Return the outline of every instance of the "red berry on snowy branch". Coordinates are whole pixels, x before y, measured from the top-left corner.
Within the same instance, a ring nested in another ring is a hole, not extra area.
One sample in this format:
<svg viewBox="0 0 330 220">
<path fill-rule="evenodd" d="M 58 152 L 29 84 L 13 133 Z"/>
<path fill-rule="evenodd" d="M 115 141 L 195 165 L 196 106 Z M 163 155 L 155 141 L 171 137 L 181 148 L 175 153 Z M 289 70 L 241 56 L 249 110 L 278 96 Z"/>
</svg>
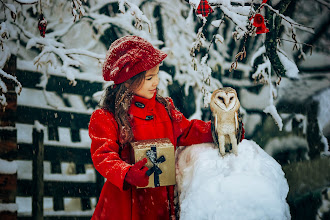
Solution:
<svg viewBox="0 0 330 220">
<path fill-rule="evenodd" d="M 40 32 L 40 35 L 43 37 L 45 37 L 45 34 L 47 25 L 47 21 L 44 17 L 42 13 L 41 12 L 38 23 L 38 28 Z"/>
<path fill-rule="evenodd" d="M 254 17 L 253 22 L 253 26 L 258 27 L 262 27 L 260 26 L 264 25 L 264 17 L 260 14 L 256 14 Z"/>
<path fill-rule="evenodd" d="M 267 29 L 266 26 L 263 24 L 261 27 L 257 27 L 256 34 L 268 33 L 269 31 L 268 27 Z"/>
<path fill-rule="evenodd" d="M 256 32 L 256 34 L 268 33 L 269 31 L 269 30 L 266 26 L 264 21 L 264 17 L 260 14 L 257 14 L 249 19 L 252 20 L 253 18 L 253 22 L 252 25 L 256 27 L 257 27 Z"/>
</svg>

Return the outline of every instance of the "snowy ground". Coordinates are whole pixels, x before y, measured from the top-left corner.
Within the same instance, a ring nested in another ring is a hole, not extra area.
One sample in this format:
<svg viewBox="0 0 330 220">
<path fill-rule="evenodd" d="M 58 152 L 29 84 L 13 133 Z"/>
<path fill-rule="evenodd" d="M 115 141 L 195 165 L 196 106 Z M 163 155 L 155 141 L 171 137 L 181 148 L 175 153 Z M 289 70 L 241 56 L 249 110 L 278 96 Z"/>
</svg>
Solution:
<svg viewBox="0 0 330 220">
<path fill-rule="evenodd" d="M 247 140 L 243 140 L 239 145 L 237 158 L 234 154 L 228 154 L 223 158 L 219 156 L 218 149 L 214 149 L 212 144 L 201 144 L 188 147 L 182 151 L 178 151 L 177 158 L 177 180 L 179 197 L 181 210 L 180 217 L 181 220 L 224 219 L 228 220 L 233 219 L 255 220 L 258 219 L 272 219 L 277 220 L 290 219 L 290 213 L 286 198 L 289 188 L 280 165 L 254 142 Z"/>
</svg>

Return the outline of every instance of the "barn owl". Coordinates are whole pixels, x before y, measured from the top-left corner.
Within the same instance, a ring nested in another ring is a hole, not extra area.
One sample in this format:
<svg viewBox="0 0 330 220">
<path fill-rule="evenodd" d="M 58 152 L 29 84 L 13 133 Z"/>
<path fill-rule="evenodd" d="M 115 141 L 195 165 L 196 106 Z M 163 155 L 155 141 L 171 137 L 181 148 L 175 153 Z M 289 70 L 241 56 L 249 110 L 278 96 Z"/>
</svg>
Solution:
<svg viewBox="0 0 330 220">
<path fill-rule="evenodd" d="M 239 111 L 240 103 L 238 99 L 237 94 L 235 89 L 228 87 L 218 89 L 213 92 L 211 98 L 210 107 L 212 114 L 211 125 L 212 123 L 212 135 L 214 142 L 219 148 L 220 153 L 223 157 L 225 154 L 225 146 L 227 143 L 231 144 L 233 153 L 237 156 L 238 152 L 237 146 L 241 138 L 242 132 L 242 119 Z"/>
</svg>

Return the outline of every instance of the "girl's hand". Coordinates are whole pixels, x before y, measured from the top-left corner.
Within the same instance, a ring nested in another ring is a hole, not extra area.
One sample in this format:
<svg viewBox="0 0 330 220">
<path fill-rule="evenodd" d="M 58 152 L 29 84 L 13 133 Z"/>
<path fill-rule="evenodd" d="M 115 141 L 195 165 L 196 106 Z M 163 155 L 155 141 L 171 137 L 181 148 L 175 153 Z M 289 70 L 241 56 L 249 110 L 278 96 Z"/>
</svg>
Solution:
<svg viewBox="0 0 330 220">
<path fill-rule="evenodd" d="M 137 186 L 140 187 L 144 187 L 148 185 L 149 181 L 149 176 L 146 175 L 146 173 L 148 169 L 145 165 L 147 162 L 147 158 L 145 158 L 139 161 L 130 168 L 126 175 L 125 180 L 125 181 L 131 185 Z"/>
</svg>

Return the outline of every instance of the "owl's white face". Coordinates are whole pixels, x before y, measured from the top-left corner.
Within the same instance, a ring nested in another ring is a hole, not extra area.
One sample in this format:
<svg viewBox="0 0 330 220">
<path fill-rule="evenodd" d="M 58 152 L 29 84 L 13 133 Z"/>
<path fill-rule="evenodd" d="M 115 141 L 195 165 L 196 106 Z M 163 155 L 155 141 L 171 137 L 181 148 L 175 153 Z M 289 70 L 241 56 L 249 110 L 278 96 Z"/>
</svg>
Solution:
<svg viewBox="0 0 330 220">
<path fill-rule="evenodd" d="M 213 96 L 211 102 L 215 102 L 213 103 L 218 106 L 221 109 L 225 111 L 228 111 L 234 108 L 235 104 L 237 100 L 237 96 L 236 93 L 232 92 L 227 92 L 223 91 L 219 90 L 221 91 L 216 91 L 216 93 L 211 96 Z"/>
</svg>

